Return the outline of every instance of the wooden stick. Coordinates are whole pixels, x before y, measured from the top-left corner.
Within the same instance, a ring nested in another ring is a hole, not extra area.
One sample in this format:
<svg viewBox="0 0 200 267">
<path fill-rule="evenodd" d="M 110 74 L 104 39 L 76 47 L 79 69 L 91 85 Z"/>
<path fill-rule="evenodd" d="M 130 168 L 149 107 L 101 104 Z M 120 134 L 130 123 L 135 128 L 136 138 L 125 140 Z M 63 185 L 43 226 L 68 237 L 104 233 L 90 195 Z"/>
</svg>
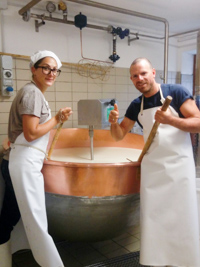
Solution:
<svg viewBox="0 0 200 267">
<path fill-rule="evenodd" d="M 63 125 L 63 123 L 60 123 L 57 129 L 53 139 L 52 143 L 48 152 L 48 155 L 47 159 L 50 159 L 52 153 L 55 145 L 58 139 L 61 129 Z"/>
<path fill-rule="evenodd" d="M 157 130 L 158 127 L 160 123 L 156 121 L 155 121 L 151 131 L 146 142 L 142 151 L 138 159 L 139 162 L 141 162 L 144 156 L 148 150 L 156 134 Z M 161 110 L 164 111 L 166 111 L 170 104 L 172 100 L 172 97 L 171 96 L 167 96 L 167 97 L 164 102 Z"/>
</svg>

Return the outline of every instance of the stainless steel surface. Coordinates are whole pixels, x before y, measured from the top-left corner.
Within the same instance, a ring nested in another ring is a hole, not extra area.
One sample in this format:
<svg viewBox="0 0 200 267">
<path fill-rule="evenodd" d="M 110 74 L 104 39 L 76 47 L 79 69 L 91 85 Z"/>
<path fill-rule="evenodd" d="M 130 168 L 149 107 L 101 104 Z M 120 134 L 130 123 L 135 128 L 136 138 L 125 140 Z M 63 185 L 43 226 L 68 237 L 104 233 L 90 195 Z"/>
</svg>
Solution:
<svg viewBox="0 0 200 267">
<path fill-rule="evenodd" d="M 108 120 L 108 117 L 111 106 L 113 109 L 113 105 L 110 104 L 111 100 L 112 99 L 84 99 L 78 101 L 78 125 L 82 125 L 86 126 L 93 125 L 95 129 L 102 129 L 108 127 L 110 124 Z"/>
<path fill-rule="evenodd" d="M 90 137 L 90 144 L 91 160 L 94 160 L 93 145 L 94 128 L 97 129 L 102 129 L 107 127 L 110 125 L 108 120 L 108 116 L 110 111 L 110 109 L 115 108 L 110 104 L 112 100 L 110 99 L 85 99 L 83 100 L 79 100 L 78 103 L 78 125 L 90 126 L 89 127 L 89 131 L 88 133 Z"/>
<path fill-rule="evenodd" d="M 66 240 L 93 241 L 102 240 L 114 237 L 126 230 L 128 226 L 134 225 L 139 218 L 139 197 L 140 181 L 137 177 L 137 168 L 141 166 L 139 162 L 113 163 L 75 163 L 46 160 L 42 170 L 44 176 L 47 212 L 49 225 L 49 231 L 55 240 Z M 94 130 L 94 147 L 122 147 L 133 148 L 142 150 L 144 144 L 142 135 L 129 133 L 122 141 L 116 142 L 112 139 L 109 130 Z M 57 142 L 54 148 L 81 147 L 90 147 L 90 139 L 88 133 L 88 129 L 74 129 L 62 129 Z M 48 147 L 49 148 L 56 130 L 52 130 Z"/>
<path fill-rule="evenodd" d="M 55 241 L 69 240 L 70 241 L 80 241 L 95 242 L 116 237 L 125 232 L 127 228 L 131 226 L 134 227 L 138 226 L 139 222 L 139 211 L 140 207 L 139 202 L 139 194 L 134 194 L 118 196 L 96 197 L 91 198 L 87 197 L 65 196 L 46 193 L 46 202 L 48 222 L 48 229 Z"/>
<path fill-rule="evenodd" d="M 90 125 L 89 128 L 90 144 L 90 150 L 91 156 L 91 160 L 94 160 L 94 150 L 93 143 L 94 129 L 93 125 Z"/>
</svg>

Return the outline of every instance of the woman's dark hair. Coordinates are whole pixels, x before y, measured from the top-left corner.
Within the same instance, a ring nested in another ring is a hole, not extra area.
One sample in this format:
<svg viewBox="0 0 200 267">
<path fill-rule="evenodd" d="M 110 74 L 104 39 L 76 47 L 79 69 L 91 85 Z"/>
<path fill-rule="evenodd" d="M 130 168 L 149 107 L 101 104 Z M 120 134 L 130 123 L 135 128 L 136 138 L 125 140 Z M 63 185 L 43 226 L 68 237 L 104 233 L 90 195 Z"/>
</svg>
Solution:
<svg viewBox="0 0 200 267">
<path fill-rule="evenodd" d="M 33 65 L 34 68 L 37 69 L 40 64 L 44 58 L 43 58 L 39 60 Z M 34 75 L 32 73 L 32 79 L 34 79 Z"/>
<path fill-rule="evenodd" d="M 43 58 L 39 60 L 34 64 L 34 68 L 36 68 L 36 70 L 44 58 Z"/>
</svg>

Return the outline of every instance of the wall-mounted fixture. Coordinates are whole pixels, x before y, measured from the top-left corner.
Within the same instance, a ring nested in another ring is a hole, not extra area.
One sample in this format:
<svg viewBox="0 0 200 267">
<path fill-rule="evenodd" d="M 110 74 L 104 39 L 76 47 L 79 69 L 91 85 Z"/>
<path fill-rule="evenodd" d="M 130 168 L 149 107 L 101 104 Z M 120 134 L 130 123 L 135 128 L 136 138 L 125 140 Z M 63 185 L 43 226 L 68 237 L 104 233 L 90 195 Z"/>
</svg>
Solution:
<svg viewBox="0 0 200 267">
<path fill-rule="evenodd" d="M 68 12 L 66 3 L 62 2 L 64 1 L 59 1 L 58 6 L 58 10 L 62 10 L 63 12 L 63 18 L 66 22 L 67 20 L 67 18 Z"/>
<path fill-rule="evenodd" d="M 110 33 L 118 35 L 120 38 L 120 39 L 124 39 L 127 35 L 128 37 L 130 33 L 130 30 L 128 29 L 123 30 L 121 29 L 123 28 L 119 27 L 116 28 L 110 25 L 109 27 L 108 25 L 108 30 Z"/>
<path fill-rule="evenodd" d="M 95 71 L 93 70 L 98 70 L 98 76 L 101 77 L 105 77 L 105 75 L 109 69 L 112 63 L 113 62 L 110 62 L 92 58 L 87 58 L 83 56 L 83 52 L 82 37 L 82 28 L 88 26 L 87 21 L 87 17 L 80 12 L 79 14 L 74 17 L 74 25 L 79 28 L 80 28 L 80 34 L 81 52 L 81 56 L 82 58 L 80 62 L 79 60 L 79 64 L 82 60 L 86 61 L 85 65 L 90 66 L 88 70 L 87 68 L 87 74 L 89 74 L 89 75 Z M 103 68 L 102 67 L 107 65 L 108 63 L 109 65 L 109 67 Z M 80 64 L 83 65 L 83 62 Z M 107 69 L 107 71 L 104 70 Z M 103 69 L 103 74 L 102 72 Z M 91 75 L 90 77 L 92 77 Z"/>
<path fill-rule="evenodd" d="M 13 65 L 12 58 L 11 56 L 7 56 L 3 55 L 4 56 L 0 56 L 0 76 L 1 84 L 0 82 L 2 96 L 12 96 L 13 94 L 13 78 L 12 69 Z"/>
<path fill-rule="evenodd" d="M 49 1 L 46 6 L 46 10 L 49 12 L 50 17 L 52 17 L 52 13 L 56 11 L 56 6 L 53 2 Z"/>
<path fill-rule="evenodd" d="M 113 61 L 114 62 L 116 62 L 120 57 L 121 56 L 117 55 L 116 49 L 116 45 L 117 35 L 115 34 L 113 34 L 113 53 L 114 54 L 110 55 L 109 59 Z"/>
<path fill-rule="evenodd" d="M 45 26 L 45 20 L 44 22 L 43 18 L 41 22 L 38 22 L 38 20 L 35 20 L 35 31 L 38 32 L 39 32 L 39 27 L 43 26 L 44 24 Z"/>
<path fill-rule="evenodd" d="M 128 36 L 128 44 L 130 47 L 130 43 L 133 41 L 139 40 L 139 37 L 137 32 L 135 35 L 136 37 L 134 38 L 130 38 L 130 36 Z"/>
<path fill-rule="evenodd" d="M 74 17 L 75 25 L 76 27 L 80 28 L 81 31 L 82 29 L 82 28 L 86 27 L 87 23 L 87 17 L 80 12 L 79 14 Z"/>
<path fill-rule="evenodd" d="M 110 25 L 107 29 L 109 30 L 107 31 L 113 35 L 113 54 L 108 58 L 111 60 L 114 62 L 115 62 L 120 58 L 117 54 L 116 49 L 116 45 L 117 35 L 121 38 L 119 39 L 124 39 L 127 35 L 128 37 L 130 33 L 129 29 L 125 29 L 124 32 L 121 27 L 114 28 L 114 27 Z"/>
</svg>

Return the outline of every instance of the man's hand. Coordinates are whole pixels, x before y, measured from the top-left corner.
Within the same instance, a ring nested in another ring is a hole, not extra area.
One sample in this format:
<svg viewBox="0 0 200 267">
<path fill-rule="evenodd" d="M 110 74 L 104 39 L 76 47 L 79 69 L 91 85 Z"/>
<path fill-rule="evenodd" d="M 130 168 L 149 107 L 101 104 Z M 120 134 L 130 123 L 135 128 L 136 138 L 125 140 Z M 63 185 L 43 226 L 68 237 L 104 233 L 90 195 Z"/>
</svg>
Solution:
<svg viewBox="0 0 200 267">
<path fill-rule="evenodd" d="M 169 107 L 166 111 L 162 111 L 161 108 L 161 107 L 159 108 L 158 109 L 155 114 L 155 120 L 160 123 L 165 124 L 170 124 L 171 119 L 173 115 L 172 114 L 170 109 Z"/>
<path fill-rule="evenodd" d="M 115 102 L 114 107 L 114 109 L 110 111 L 109 118 L 109 122 L 112 124 L 114 124 L 118 122 L 119 114 L 119 112 L 117 104 Z"/>
</svg>

